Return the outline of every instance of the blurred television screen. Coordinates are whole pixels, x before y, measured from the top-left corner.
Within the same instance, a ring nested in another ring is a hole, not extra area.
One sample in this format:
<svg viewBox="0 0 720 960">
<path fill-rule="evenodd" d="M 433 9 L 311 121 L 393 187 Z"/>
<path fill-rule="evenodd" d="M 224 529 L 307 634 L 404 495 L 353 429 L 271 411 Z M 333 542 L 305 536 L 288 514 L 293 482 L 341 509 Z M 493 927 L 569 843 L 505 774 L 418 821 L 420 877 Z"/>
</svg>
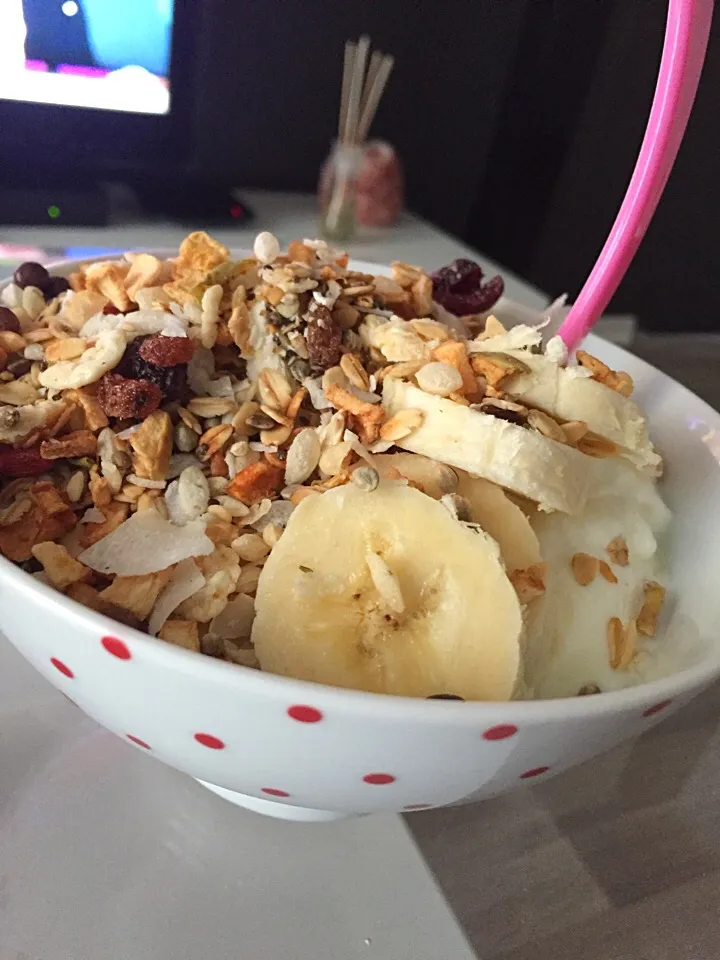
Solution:
<svg viewBox="0 0 720 960">
<path fill-rule="evenodd" d="M 0 0 L 0 99 L 145 114 L 167 114 L 170 109 L 170 58 L 174 0 Z"/>
</svg>

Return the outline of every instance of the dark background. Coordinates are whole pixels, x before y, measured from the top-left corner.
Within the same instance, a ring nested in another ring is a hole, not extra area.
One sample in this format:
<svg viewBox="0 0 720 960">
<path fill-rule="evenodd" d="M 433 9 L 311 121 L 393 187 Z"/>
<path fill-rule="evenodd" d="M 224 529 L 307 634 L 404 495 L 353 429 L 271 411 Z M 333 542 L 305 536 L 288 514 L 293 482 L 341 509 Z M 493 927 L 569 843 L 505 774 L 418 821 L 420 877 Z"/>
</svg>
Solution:
<svg viewBox="0 0 720 960">
<path fill-rule="evenodd" d="M 186 53 L 174 100 L 185 107 L 175 149 L 156 150 L 151 140 L 150 120 L 131 132 L 128 120 L 112 118 L 114 137 L 102 132 L 102 147 L 137 163 L 142 152 L 151 159 L 140 176 L 168 177 L 188 168 L 197 179 L 286 190 L 313 190 L 336 128 L 344 40 L 369 32 L 376 47 L 394 54 L 397 63 L 372 133 L 395 144 L 405 164 L 409 208 L 491 256 L 553 295 L 578 292 L 607 235 L 632 171 L 649 110 L 662 44 L 667 0 L 201 0 L 175 0 Z M 720 143 L 714 98 L 720 82 L 720 19 L 716 17 L 700 93 L 679 160 L 643 245 L 610 309 L 636 313 L 645 329 L 716 330 L 720 316 L 720 286 L 715 282 L 720 196 L 718 185 Z M 72 117 L 61 123 L 63 144 L 76 143 L 83 156 L 97 156 L 87 138 L 68 135 Z"/>
<path fill-rule="evenodd" d="M 311 190 L 334 133 L 343 40 L 368 31 L 376 45 L 395 54 L 397 64 L 374 130 L 394 142 L 405 161 L 409 207 L 503 262 L 550 293 L 577 292 L 606 237 L 630 176 L 649 110 L 662 44 L 666 6 L 662 0 L 446 0 L 442 2 L 286 0 L 277 3 L 206 0 L 200 42 L 195 164 L 248 185 Z M 720 22 L 716 16 L 700 93 L 679 160 L 640 252 L 610 309 L 637 313 L 644 328 L 715 330 L 720 316 L 720 286 L 715 282 L 720 214 L 720 140 L 715 100 L 720 84 Z"/>
</svg>

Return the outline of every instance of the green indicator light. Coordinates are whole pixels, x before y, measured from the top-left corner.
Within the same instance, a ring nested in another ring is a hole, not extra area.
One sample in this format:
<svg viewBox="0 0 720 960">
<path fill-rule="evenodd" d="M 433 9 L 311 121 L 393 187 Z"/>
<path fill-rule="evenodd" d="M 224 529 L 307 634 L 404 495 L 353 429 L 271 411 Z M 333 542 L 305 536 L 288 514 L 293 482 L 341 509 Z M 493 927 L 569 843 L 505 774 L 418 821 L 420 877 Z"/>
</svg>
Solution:
<svg viewBox="0 0 720 960">
<path fill-rule="evenodd" d="M 61 213 L 61 209 L 56 205 L 50 205 L 47 209 L 48 216 L 52 219 L 57 219 Z"/>
</svg>

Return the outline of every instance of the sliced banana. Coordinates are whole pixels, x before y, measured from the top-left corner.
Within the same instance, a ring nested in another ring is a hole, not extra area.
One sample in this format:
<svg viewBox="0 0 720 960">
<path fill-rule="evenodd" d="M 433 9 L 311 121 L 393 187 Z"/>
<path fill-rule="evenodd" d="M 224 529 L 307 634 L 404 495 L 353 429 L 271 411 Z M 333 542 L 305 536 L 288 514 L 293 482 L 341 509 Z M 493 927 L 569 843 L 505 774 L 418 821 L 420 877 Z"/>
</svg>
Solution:
<svg viewBox="0 0 720 960">
<path fill-rule="evenodd" d="M 522 619 L 518 598 L 504 571 L 495 542 L 481 532 L 474 532 L 456 521 L 441 504 L 405 484 L 383 481 L 374 492 L 365 492 L 350 484 L 302 501 L 295 510 L 282 537 L 270 555 L 259 580 L 252 638 L 262 670 L 340 687 L 417 697 L 449 692 L 469 700 L 507 700 L 512 695 L 519 668 Z"/>
<path fill-rule="evenodd" d="M 408 453 L 374 455 L 372 463 L 382 479 L 398 479 L 395 471 L 414 483 L 419 484 L 427 495 L 437 500 L 446 494 L 455 492 L 458 485 L 458 474 L 451 467 L 418 454 Z"/>
<path fill-rule="evenodd" d="M 498 544 L 507 571 L 524 570 L 542 561 L 539 541 L 526 514 L 509 497 L 501 487 L 479 477 L 473 477 L 463 471 L 458 471 L 458 484 L 456 492 L 469 503 L 473 522 L 479 524 Z"/>
<path fill-rule="evenodd" d="M 559 510 L 566 513 L 577 513 L 583 508 L 597 462 L 572 448 L 547 439 L 538 433 L 443 398 L 427 394 L 410 384 L 394 379 L 385 379 L 383 386 L 383 405 L 389 417 L 405 409 L 420 409 L 424 415 L 423 423 L 409 435 L 395 442 L 403 449 L 418 453 L 484 478 L 535 501 L 545 510 Z"/>
<path fill-rule="evenodd" d="M 509 352 L 530 368 L 530 372 L 513 377 L 504 389 L 510 397 L 542 410 L 564 421 L 578 420 L 586 422 L 591 431 L 617 444 L 638 468 L 657 473 L 661 458 L 655 450 L 650 439 L 647 419 L 636 403 L 610 388 L 585 375 L 576 367 L 562 367 L 543 356 L 515 350 Z"/>
</svg>

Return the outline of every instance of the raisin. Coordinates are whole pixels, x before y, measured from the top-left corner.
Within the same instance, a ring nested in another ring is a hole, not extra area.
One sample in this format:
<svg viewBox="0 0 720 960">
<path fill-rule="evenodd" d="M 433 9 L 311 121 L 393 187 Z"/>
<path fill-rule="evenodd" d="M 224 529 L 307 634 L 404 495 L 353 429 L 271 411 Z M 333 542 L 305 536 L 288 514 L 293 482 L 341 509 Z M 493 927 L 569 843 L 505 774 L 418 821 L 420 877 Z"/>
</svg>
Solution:
<svg viewBox="0 0 720 960">
<path fill-rule="evenodd" d="M 173 337 L 158 335 L 143 339 L 139 351 L 140 357 L 146 361 L 161 367 L 169 367 L 187 363 L 192 359 L 194 348 L 192 341 L 187 337 Z"/>
<path fill-rule="evenodd" d="M 340 360 L 343 334 L 341 329 L 335 325 L 329 310 L 325 307 L 318 304 L 313 304 L 310 309 L 305 335 L 311 367 L 316 372 L 322 372 L 338 364 Z"/>
<path fill-rule="evenodd" d="M 6 332 L 4 331 L 19 333 L 20 331 L 20 325 L 18 319 L 13 312 L 13 311 L 6 307 L 0 307 L 0 331 Z"/>
<path fill-rule="evenodd" d="M 4 445 L 0 445 L 0 476 L 6 478 L 15 478 L 40 474 L 46 472 L 49 467 L 48 461 L 41 457 L 39 448 L 24 449 L 17 449 Z"/>
<path fill-rule="evenodd" d="M 522 414 L 517 411 L 496 406 L 491 403 L 486 403 L 481 408 L 481 412 L 494 417 L 523 427 L 527 421 L 527 416 Z"/>
<path fill-rule="evenodd" d="M 48 272 L 45 267 L 38 263 L 34 262 L 23 262 L 15 271 L 13 277 L 15 284 L 22 288 L 32 286 L 44 291 L 46 285 L 50 279 Z"/>
<path fill-rule="evenodd" d="M 54 276 L 50 276 L 48 281 L 42 289 L 47 301 L 49 301 L 70 289 L 70 285 L 66 277 Z"/>
<path fill-rule="evenodd" d="M 120 362 L 114 372 L 130 379 L 145 380 L 158 386 L 166 400 L 183 402 L 187 396 L 187 368 L 185 364 L 180 364 L 170 367 L 163 367 L 144 359 L 139 355 L 144 339 L 136 339 L 128 345 Z"/>
<path fill-rule="evenodd" d="M 102 409 L 108 416 L 121 418 L 142 419 L 148 416 L 159 407 L 162 400 L 162 394 L 160 388 L 155 384 L 147 380 L 139 379 L 130 379 L 114 373 L 107 373 L 100 379 L 97 397 Z"/>
<path fill-rule="evenodd" d="M 504 281 L 498 274 L 483 283 L 483 270 L 479 265 L 466 259 L 458 259 L 430 275 L 433 285 L 433 298 L 450 312 L 458 316 L 481 313 L 485 312 L 491 308 L 504 292 Z"/>
</svg>

